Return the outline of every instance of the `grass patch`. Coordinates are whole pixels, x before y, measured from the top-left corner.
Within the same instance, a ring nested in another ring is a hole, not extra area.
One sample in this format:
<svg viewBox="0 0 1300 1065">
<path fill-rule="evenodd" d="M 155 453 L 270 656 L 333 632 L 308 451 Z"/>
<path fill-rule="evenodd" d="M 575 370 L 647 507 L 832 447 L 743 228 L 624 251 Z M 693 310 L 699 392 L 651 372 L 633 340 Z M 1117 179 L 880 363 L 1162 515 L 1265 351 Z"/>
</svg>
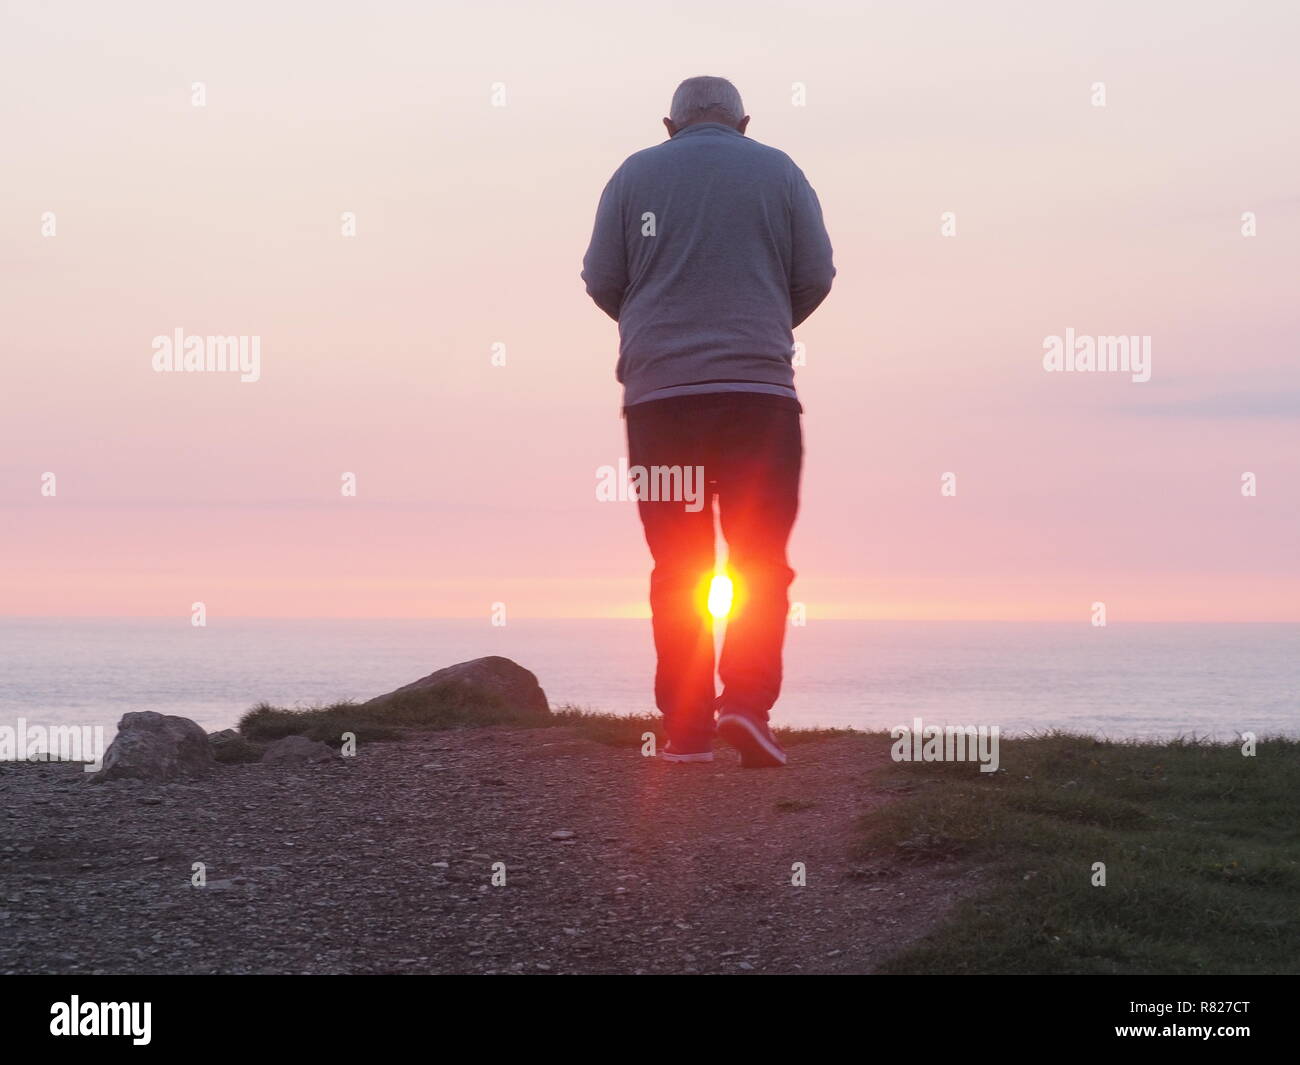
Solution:
<svg viewBox="0 0 1300 1065">
<path fill-rule="evenodd" d="M 791 747 L 826 739 L 849 736 L 865 736 L 866 734 L 858 730 L 843 728 L 803 728 L 799 729 L 780 727 L 773 730 L 774 734 L 783 746 Z"/>
<path fill-rule="evenodd" d="M 338 746 L 344 732 L 353 732 L 360 742 L 397 739 L 410 730 L 437 730 L 471 726 L 510 724 L 539 726 L 550 723 L 536 714 L 517 711 L 480 689 L 453 680 L 434 686 L 395 694 L 374 705 L 351 702 L 341 702 L 322 707 L 287 709 L 260 703 L 244 714 L 238 724 L 238 730 L 250 740 L 265 742 L 291 735 L 301 735 Z"/>
<path fill-rule="evenodd" d="M 399 740 L 412 731 L 513 724 L 523 727 L 569 727 L 595 742 L 617 747 L 641 747 L 645 732 L 653 732 L 660 747 L 666 738 L 660 714 L 617 715 L 566 705 L 552 711 L 547 717 L 517 712 L 480 689 L 454 682 L 394 695 L 374 706 L 346 701 L 323 706 L 289 709 L 261 703 L 244 713 L 237 726 L 240 733 L 251 741 L 265 743 L 290 735 L 302 735 L 339 747 L 343 733 L 354 732 L 359 742 Z M 852 729 L 776 729 L 776 734 L 787 747 L 834 736 L 854 734 Z"/>
<path fill-rule="evenodd" d="M 643 744 L 645 732 L 655 733 L 657 749 L 661 748 L 666 739 L 662 716 L 656 712 L 628 716 L 593 711 L 567 705 L 552 712 L 552 725 L 574 728 L 593 741 L 616 747 L 638 747 Z M 785 746 L 794 746 L 822 739 L 847 735 L 864 735 L 849 729 L 801 729 L 779 728 L 773 732 Z"/>
<path fill-rule="evenodd" d="M 862 856 L 919 862 L 956 858 L 983 869 L 987 887 L 980 896 L 960 905 L 946 924 L 881 967 L 889 973 L 1023 973 L 1228 974 L 1297 972 L 1300 965 L 1300 825 L 1295 789 L 1300 777 L 1300 741 L 1283 739 L 1260 740 L 1255 757 L 1243 757 L 1239 745 L 1186 740 L 1162 744 L 1106 741 L 1060 733 L 1000 742 L 1001 771 L 982 775 L 974 763 L 890 763 L 874 781 L 898 800 L 862 820 Z M 1105 862 L 1107 887 L 1092 886 L 1093 862 Z"/>
<path fill-rule="evenodd" d="M 627 716 L 593 711 L 567 705 L 552 711 L 552 724 L 556 726 L 574 728 L 586 738 L 595 742 L 614 747 L 640 747 L 643 742 L 643 735 L 646 731 L 655 733 L 657 745 L 663 738 L 661 715 L 655 714 L 642 714 Z"/>
</svg>

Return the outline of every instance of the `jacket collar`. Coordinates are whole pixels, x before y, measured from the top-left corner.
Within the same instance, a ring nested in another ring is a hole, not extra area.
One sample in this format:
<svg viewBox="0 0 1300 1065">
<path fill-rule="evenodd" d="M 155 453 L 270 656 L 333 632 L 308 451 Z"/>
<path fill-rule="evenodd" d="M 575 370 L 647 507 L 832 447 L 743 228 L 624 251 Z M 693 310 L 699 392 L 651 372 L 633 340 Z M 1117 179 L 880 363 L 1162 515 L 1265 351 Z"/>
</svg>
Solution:
<svg viewBox="0 0 1300 1065">
<path fill-rule="evenodd" d="M 744 136 L 733 127 L 717 122 L 698 122 L 681 129 L 670 139 L 678 139 L 696 132 L 708 130 L 720 131 L 735 136 Z"/>
</svg>

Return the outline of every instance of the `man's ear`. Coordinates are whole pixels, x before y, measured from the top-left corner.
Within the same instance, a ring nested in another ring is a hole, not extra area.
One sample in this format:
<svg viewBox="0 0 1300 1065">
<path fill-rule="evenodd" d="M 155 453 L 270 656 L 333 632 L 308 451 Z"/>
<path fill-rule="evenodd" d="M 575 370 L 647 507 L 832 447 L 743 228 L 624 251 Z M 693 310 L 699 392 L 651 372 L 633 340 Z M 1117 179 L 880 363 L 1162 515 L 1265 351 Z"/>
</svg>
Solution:
<svg viewBox="0 0 1300 1065">
<path fill-rule="evenodd" d="M 737 126 L 738 132 L 744 135 L 750 120 L 750 116 L 744 116 Z"/>
<path fill-rule="evenodd" d="M 663 120 L 664 125 L 670 137 L 674 136 L 679 131 L 679 127 L 674 124 L 670 118 L 666 117 Z"/>
</svg>

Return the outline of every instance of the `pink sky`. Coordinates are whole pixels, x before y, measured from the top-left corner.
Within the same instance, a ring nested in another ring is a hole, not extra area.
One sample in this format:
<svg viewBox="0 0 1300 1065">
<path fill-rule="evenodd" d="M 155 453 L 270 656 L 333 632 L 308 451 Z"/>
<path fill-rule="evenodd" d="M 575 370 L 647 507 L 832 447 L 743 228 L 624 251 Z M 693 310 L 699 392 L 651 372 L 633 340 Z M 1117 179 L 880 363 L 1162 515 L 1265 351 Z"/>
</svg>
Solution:
<svg viewBox="0 0 1300 1065">
<path fill-rule="evenodd" d="M 679 79 L 704 72 L 732 78 L 753 117 L 748 134 L 791 153 L 820 194 L 839 269 L 833 294 L 797 335 L 809 354 L 796 382 L 807 410 L 804 506 L 792 545 L 796 598 L 816 617 L 1084 619 L 1096 599 L 1118 620 L 1300 620 L 1300 376 L 1297 371 L 1300 126 L 1299 8 L 1281 3 L 948 4 L 815 2 L 678 5 L 135 4 L 8 3 L 0 17 L 0 269 L 0 614 L 186 616 L 196 600 L 213 616 L 484 616 L 500 600 L 513 616 L 643 614 L 649 560 L 632 505 L 596 502 L 596 469 L 624 455 L 614 325 L 588 301 L 577 276 L 600 189 L 623 157 L 664 137 L 659 120 Z M 153 372 L 151 339 L 181 326 L 186 332 L 261 336 L 261 379 Z M 1043 338 L 1075 332 L 1152 336 L 1153 379 L 1044 373 Z M 339 236 L 342 211 L 356 212 L 358 236 Z M 358 475 L 357 498 L 340 496 L 342 472 Z M 956 212 L 957 237 L 939 236 L 944 211 Z M 1258 475 L 1258 497 L 1240 495 L 1244 471 Z M 939 496 L 945 471 L 957 473 L 957 497 Z M 206 83 L 207 107 L 190 106 L 193 81 Z M 1240 235 L 1244 211 L 1257 214 L 1258 236 Z M 40 496 L 44 472 L 57 474 L 57 497 Z M 492 83 L 505 83 L 507 107 L 491 107 Z M 1092 83 L 1105 82 L 1107 106 L 1090 105 Z M 45 211 L 57 215 L 57 237 L 40 235 Z M 792 106 L 792 83 L 807 85 L 807 106 Z M 489 363 L 496 341 L 507 344 L 507 366 Z"/>
</svg>

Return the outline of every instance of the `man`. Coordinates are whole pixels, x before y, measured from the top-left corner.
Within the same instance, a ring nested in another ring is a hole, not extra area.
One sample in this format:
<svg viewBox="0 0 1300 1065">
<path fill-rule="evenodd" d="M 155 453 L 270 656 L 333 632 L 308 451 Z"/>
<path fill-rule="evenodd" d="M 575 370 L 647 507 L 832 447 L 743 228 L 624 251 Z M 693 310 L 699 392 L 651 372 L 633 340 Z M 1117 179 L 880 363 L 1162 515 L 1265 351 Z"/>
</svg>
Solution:
<svg viewBox="0 0 1300 1065">
<path fill-rule="evenodd" d="M 721 77 L 694 77 L 677 87 L 665 124 L 670 140 L 629 156 L 603 189 L 582 276 L 592 300 L 620 324 L 619 382 L 623 384 L 630 468 L 703 469 L 710 506 L 639 496 L 637 505 L 654 563 L 650 591 L 657 664 L 655 692 L 669 738 L 661 757 L 674 762 L 711 762 L 714 731 L 739 751 L 744 767 L 784 766 L 787 757 L 768 727 L 768 714 L 780 691 L 788 588 L 794 576 L 785 549 L 796 514 L 802 457 L 801 407 L 793 387 L 792 332 L 826 298 L 836 271 L 818 200 L 801 170 L 783 152 L 746 138 L 748 122 L 737 88 Z M 712 623 L 704 604 L 715 567 L 714 494 L 736 594 L 718 668 L 724 691 L 716 697 Z"/>
</svg>

